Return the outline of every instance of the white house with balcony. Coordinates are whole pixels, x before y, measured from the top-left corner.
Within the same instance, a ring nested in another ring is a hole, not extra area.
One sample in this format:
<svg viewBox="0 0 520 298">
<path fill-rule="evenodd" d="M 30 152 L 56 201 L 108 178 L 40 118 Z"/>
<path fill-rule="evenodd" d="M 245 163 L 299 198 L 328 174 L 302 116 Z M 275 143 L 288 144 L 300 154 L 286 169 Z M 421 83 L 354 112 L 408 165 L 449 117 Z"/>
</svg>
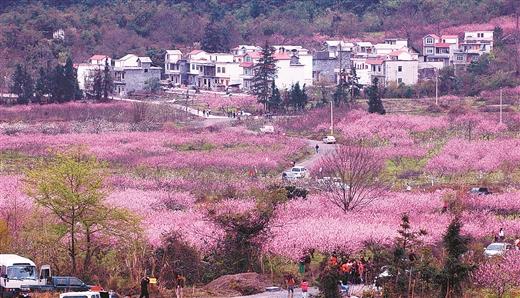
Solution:
<svg viewBox="0 0 520 298">
<path fill-rule="evenodd" d="M 77 77 L 78 83 L 80 90 L 85 91 L 91 83 L 96 71 L 100 71 L 104 70 L 105 64 L 106 62 L 112 70 L 112 60 L 109 56 L 103 55 L 94 55 L 88 59 L 88 63 L 81 63 L 76 65 L 77 69 Z"/>
<path fill-rule="evenodd" d="M 182 53 L 180 50 L 167 50 L 165 56 L 165 75 L 172 84 L 177 85 L 182 83 L 182 77 L 181 70 L 183 62 Z"/>
</svg>

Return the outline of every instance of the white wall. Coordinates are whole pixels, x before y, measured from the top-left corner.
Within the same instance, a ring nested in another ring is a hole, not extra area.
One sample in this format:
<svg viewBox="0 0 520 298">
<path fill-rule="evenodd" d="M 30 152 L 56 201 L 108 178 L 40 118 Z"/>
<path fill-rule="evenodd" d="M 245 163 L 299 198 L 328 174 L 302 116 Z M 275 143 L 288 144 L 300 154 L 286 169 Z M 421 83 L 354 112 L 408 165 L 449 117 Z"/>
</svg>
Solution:
<svg viewBox="0 0 520 298">
<path fill-rule="evenodd" d="M 300 60 L 299 61 L 301 65 L 290 65 L 290 60 L 276 60 L 277 74 L 277 78 L 275 79 L 276 85 L 279 89 L 290 89 L 292 85 L 298 82 L 302 87 L 304 83 L 307 86 L 311 86 L 313 82 L 312 71 L 312 55 L 299 55 Z"/>
<path fill-rule="evenodd" d="M 386 83 L 393 82 L 398 82 L 398 78 L 401 78 L 403 83 L 406 85 L 413 85 L 417 83 L 418 79 L 418 61 L 395 61 L 391 60 L 389 61 L 385 61 L 384 65 L 385 69 L 385 73 Z M 398 71 L 399 66 L 403 67 L 401 72 Z"/>
</svg>

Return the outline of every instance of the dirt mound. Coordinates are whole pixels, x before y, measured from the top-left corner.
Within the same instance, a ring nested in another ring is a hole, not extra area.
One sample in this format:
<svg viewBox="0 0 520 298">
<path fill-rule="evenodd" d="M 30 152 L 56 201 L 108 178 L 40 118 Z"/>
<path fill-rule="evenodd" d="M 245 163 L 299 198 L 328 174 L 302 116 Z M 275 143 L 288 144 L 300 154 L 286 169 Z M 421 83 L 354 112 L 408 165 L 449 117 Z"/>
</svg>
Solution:
<svg viewBox="0 0 520 298">
<path fill-rule="evenodd" d="M 267 278 L 257 273 L 242 273 L 240 274 L 222 276 L 212 281 L 203 288 L 210 292 L 222 296 L 234 296 L 258 294 L 264 292 L 266 287 L 273 285 Z"/>
</svg>

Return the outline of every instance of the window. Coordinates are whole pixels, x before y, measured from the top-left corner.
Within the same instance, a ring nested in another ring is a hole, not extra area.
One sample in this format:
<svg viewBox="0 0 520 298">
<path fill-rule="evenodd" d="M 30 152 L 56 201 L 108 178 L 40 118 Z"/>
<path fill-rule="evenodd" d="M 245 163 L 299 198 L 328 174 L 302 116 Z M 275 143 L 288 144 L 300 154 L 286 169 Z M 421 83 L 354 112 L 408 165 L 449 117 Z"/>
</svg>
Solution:
<svg viewBox="0 0 520 298">
<path fill-rule="evenodd" d="M 433 49 L 431 48 L 427 48 L 426 51 L 427 54 L 433 54 Z"/>
<path fill-rule="evenodd" d="M 193 63 L 191 66 L 192 71 L 193 70 L 195 70 L 195 65 Z"/>
<path fill-rule="evenodd" d="M 216 71 L 217 69 L 217 73 L 220 73 L 221 72 L 221 68 L 219 67 L 217 67 Z"/>
<path fill-rule="evenodd" d="M 147 73 L 148 71 L 148 69 L 144 69 L 144 72 Z"/>
<path fill-rule="evenodd" d="M 402 72 L 402 66 L 398 66 L 398 72 Z"/>
<path fill-rule="evenodd" d="M 479 38 L 483 38 L 484 37 L 484 33 L 477 33 L 477 37 Z"/>
<path fill-rule="evenodd" d="M 458 61 L 462 61 L 463 60 L 463 56 L 462 55 L 458 55 L 457 58 Z"/>
<path fill-rule="evenodd" d="M 433 42 L 433 38 L 429 37 L 427 38 L 426 39 L 426 44 L 433 44 L 434 40 Z"/>
<path fill-rule="evenodd" d="M 368 65 L 365 65 L 365 69 L 368 69 Z"/>
<path fill-rule="evenodd" d="M 400 85 L 402 82 L 402 78 L 398 78 L 397 81 Z"/>
<path fill-rule="evenodd" d="M 378 72 L 381 72 L 381 66 L 378 66 Z"/>
<path fill-rule="evenodd" d="M 222 73 L 225 73 L 225 67 L 222 67 L 221 69 Z"/>
</svg>

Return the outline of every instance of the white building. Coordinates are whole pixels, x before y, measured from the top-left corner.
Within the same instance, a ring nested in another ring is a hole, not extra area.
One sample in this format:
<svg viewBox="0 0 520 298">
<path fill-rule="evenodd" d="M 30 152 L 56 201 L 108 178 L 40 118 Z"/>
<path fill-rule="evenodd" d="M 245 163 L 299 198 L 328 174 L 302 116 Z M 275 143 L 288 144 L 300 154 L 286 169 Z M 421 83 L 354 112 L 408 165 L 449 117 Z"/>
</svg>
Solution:
<svg viewBox="0 0 520 298">
<path fill-rule="evenodd" d="M 105 63 L 108 62 L 108 65 L 111 67 L 112 62 L 111 58 L 105 55 L 94 55 L 89 58 L 89 63 L 81 63 L 77 65 L 77 78 L 80 90 L 85 91 L 91 83 L 96 71 L 101 71 L 105 68 Z"/>
<path fill-rule="evenodd" d="M 167 50 L 165 56 L 165 75 L 173 84 L 177 85 L 182 83 L 181 69 L 182 65 L 182 52 L 179 50 Z"/>
<path fill-rule="evenodd" d="M 115 93 L 121 96 L 125 96 L 133 92 L 146 90 L 148 84 L 154 79 L 160 80 L 162 68 L 153 66 L 150 58 L 145 56 L 139 56 L 132 54 L 128 54 L 121 58 L 114 61 L 114 89 Z"/>
</svg>

